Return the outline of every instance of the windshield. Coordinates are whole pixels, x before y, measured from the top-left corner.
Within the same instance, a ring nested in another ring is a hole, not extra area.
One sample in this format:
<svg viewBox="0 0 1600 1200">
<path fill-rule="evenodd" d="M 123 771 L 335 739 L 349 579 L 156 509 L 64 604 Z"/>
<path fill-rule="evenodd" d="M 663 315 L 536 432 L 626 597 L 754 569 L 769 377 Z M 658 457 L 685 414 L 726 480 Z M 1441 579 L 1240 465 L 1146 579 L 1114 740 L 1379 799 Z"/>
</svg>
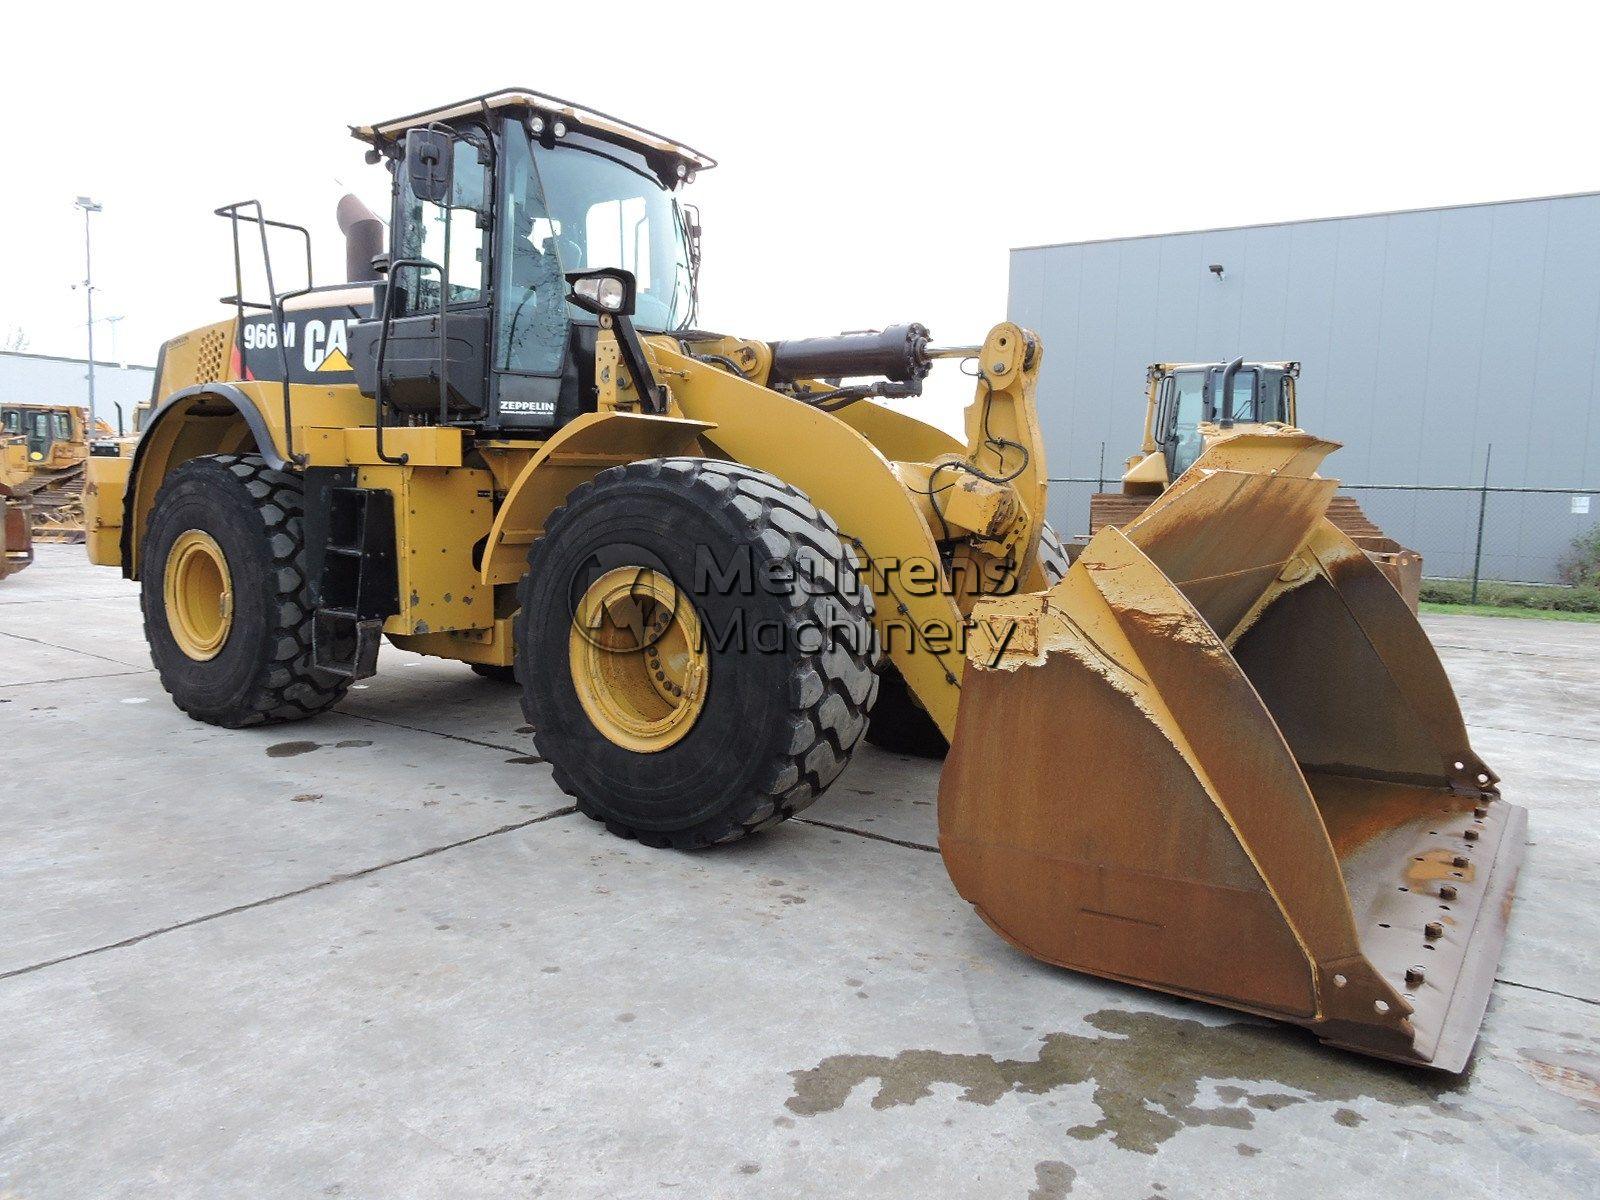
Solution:
<svg viewBox="0 0 1600 1200">
<path fill-rule="evenodd" d="M 693 282 L 683 217 L 672 197 L 637 154 L 574 131 L 553 148 L 532 142 L 520 121 L 505 122 L 500 174 L 495 363 L 503 374 L 501 404 L 505 407 L 512 376 L 559 376 L 567 356 L 568 323 L 594 323 L 595 318 L 567 302 L 566 273 L 608 267 L 632 271 L 638 286 L 634 322 L 645 331 L 674 331 L 693 320 Z"/>
<path fill-rule="evenodd" d="M 550 148 L 533 147 L 548 214 L 527 236 L 529 240 L 552 239 L 564 272 L 617 267 L 633 273 L 639 286 L 635 321 L 641 328 L 666 331 L 679 329 L 690 321 L 693 298 L 689 254 L 682 216 L 672 195 L 646 170 L 626 160 L 625 153 L 597 141 L 584 145 L 575 141 Z"/>
</svg>

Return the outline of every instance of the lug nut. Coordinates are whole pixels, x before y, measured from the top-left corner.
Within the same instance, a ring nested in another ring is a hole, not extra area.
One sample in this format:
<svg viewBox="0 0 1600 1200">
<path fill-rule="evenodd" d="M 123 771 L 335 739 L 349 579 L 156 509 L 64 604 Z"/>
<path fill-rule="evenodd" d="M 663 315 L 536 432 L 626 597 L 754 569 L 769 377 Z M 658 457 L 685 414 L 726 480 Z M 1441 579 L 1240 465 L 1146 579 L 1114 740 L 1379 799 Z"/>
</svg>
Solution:
<svg viewBox="0 0 1600 1200">
<path fill-rule="evenodd" d="M 1453 867 L 1462 868 L 1468 866 L 1470 861 L 1467 857 L 1458 855 L 1453 858 L 1452 863 Z"/>
<path fill-rule="evenodd" d="M 1475 841 L 1479 839 L 1480 835 L 1480 831 L 1476 829 L 1467 829 L 1464 833 L 1465 839 L 1469 841 Z"/>
<path fill-rule="evenodd" d="M 1430 922 L 1425 925 L 1424 931 L 1425 937 L 1429 940 L 1435 940 L 1443 936 L 1443 928 L 1441 923 L 1437 922 Z"/>
<path fill-rule="evenodd" d="M 1485 819 L 1489 813 L 1487 807 L 1479 806 L 1474 809 L 1474 815 L 1476 819 L 1481 820 Z"/>
<path fill-rule="evenodd" d="M 1405 976 L 1405 980 L 1407 984 L 1414 987 L 1420 984 L 1424 981 L 1425 975 L 1424 969 L 1420 966 L 1413 966 L 1407 969 Z"/>
<path fill-rule="evenodd" d="M 1442 899 L 1449 900 L 1453 900 L 1457 898 L 1457 888 L 1453 885 L 1446 885 L 1440 886 L 1439 894 Z"/>
</svg>

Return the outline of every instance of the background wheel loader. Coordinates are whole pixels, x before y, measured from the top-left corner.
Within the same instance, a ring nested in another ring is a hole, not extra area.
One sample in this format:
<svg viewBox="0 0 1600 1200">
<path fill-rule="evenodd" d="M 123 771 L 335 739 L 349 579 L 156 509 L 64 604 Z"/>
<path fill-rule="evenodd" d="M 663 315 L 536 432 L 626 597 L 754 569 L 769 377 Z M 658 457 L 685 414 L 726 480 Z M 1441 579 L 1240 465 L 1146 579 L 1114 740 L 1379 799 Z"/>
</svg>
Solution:
<svg viewBox="0 0 1600 1200">
<path fill-rule="evenodd" d="M 1292 361 L 1248 362 L 1240 359 L 1233 363 L 1153 363 L 1147 368 L 1146 415 L 1142 448 L 1125 463 L 1121 492 L 1094 494 L 1090 504 L 1090 535 L 1105 526 L 1126 524 L 1196 461 L 1207 444 L 1229 429 L 1297 425 L 1297 384 L 1301 364 Z M 1418 608 L 1422 570 L 1422 557 L 1390 538 L 1366 516 L 1353 496 L 1335 494 L 1329 504 L 1327 517 L 1366 551 L 1398 590 L 1414 613 Z"/>
<path fill-rule="evenodd" d="M 1002 322 L 975 346 L 938 347 L 920 325 L 771 344 L 698 328 L 694 315 L 701 230 L 676 193 L 713 160 L 644 128 L 534 92 L 511 89 L 353 131 L 394 176 L 391 231 L 349 199 L 341 205 L 349 281 L 323 287 L 280 287 L 268 236 L 310 238 L 249 202 L 218 210 L 234 224 L 237 281 L 245 246 L 259 243 L 268 291 L 252 303 L 237 284 L 229 318 L 166 344 L 155 409 L 131 455 L 90 459 L 91 557 L 139 581 L 150 653 L 173 702 L 196 719 L 231 728 L 315 716 L 376 670 L 381 641 L 515 677 L 539 750 L 583 813 L 651 846 L 707 847 L 781 822 L 825 793 L 891 696 L 952 743 L 940 795 L 940 843 L 956 885 L 1002 935 L 1041 959 L 1297 1022 L 1362 1051 L 1458 1071 L 1470 1050 L 1493 977 L 1523 821 L 1467 744 L 1455 698 L 1426 636 L 1375 567 L 1325 516 L 1335 484 L 1314 470 L 1332 446 L 1291 428 L 1234 429 L 1124 529 L 1103 529 L 1065 573 L 1045 536 L 1046 471 L 1034 395 L 1044 348 L 1030 331 Z M 940 358 L 969 360 L 977 382 L 962 441 L 869 400 L 914 394 Z"/>
</svg>

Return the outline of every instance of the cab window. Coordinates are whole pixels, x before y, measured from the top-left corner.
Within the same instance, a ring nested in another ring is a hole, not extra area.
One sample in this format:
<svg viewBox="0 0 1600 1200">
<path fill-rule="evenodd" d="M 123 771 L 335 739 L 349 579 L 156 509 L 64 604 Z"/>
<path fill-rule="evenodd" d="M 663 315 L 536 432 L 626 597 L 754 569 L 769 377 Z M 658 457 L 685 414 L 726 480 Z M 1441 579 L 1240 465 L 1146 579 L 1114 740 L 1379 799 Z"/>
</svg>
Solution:
<svg viewBox="0 0 1600 1200">
<path fill-rule="evenodd" d="M 1172 406 L 1173 418 L 1172 428 L 1167 440 L 1166 451 L 1170 478 L 1175 479 L 1197 458 L 1201 448 L 1199 425 L 1205 414 L 1206 374 L 1200 371 L 1182 371 L 1174 375 L 1175 400 Z"/>
<path fill-rule="evenodd" d="M 1252 369 L 1242 369 L 1236 373 L 1232 382 L 1232 416 L 1237 423 L 1254 422 L 1273 418 L 1258 416 L 1257 409 L 1256 371 Z M 1220 420 L 1224 411 L 1220 390 L 1215 398 L 1215 409 L 1213 419 Z M 1213 374 L 1219 386 L 1222 374 L 1221 369 L 1214 369 Z"/>
<path fill-rule="evenodd" d="M 396 237 L 396 258 L 422 258 L 444 267 L 447 235 L 449 240 L 449 302 L 451 306 L 481 303 L 487 295 L 489 229 L 481 227 L 480 214 L 488 212 L 488 167 L 479 161 L 478 147 L 464 137 L 454 142 L 451 195 L 448 206 L 417 200 L 404 171 L 400 172 L 399 228 Z M 438 271 L 403 268 L 395 285 L 403 289 L 406 315 L 438 310 L 441 280 Z"/>
<path fill-rule="evenodd" d="M 501 371 L 550 376 L 561 373 L 568 317 L 564 273 L 581 265 L 582 248 L 572 243 L 562 222 L 549 211 L 526 131 L 519 122 L 507 121 L 504 127 L 501 164 L 504 191 L 499 213 L 499 253 L 501 257 L 501 292 L 496 311 L 495 362 Z"/>
</svg>

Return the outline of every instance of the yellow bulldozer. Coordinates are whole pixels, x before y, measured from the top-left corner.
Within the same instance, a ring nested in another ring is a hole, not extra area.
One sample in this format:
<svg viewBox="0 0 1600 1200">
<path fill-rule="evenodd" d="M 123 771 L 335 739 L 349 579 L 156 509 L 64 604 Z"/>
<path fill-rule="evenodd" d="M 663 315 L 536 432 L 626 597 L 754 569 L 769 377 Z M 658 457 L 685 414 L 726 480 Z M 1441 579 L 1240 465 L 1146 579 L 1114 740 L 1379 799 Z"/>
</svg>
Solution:
<svg viewBox="0 0 1600 1200">
<path fill-rule="evenodd" d="M 80 406 L 9 401 L 0 407 L 0 482 L 30 506 L 34 538 L 43 542 L 79 542 L 84 539 L 83 498 L 85 467 L 91 435 L 86 408 Z M 93 436 L 110 435 L 110 427 L 98 419 L 93 425 Z"/>
<path fill-rule="evenodd" d="M 1109 525 L 1122 525 L 1133 519 L 1199 458 L 1207 444 L 1234 431 L 1297 425 L 1297 384 L 1301 365 L 1294 361 L 1247 362 L 1241 357 L 1230 363 L 1152 363 L 1147 369 L 1144 435 L 1139 451 L 1126 461 L 1119 492 L 1094 494 L 1090 504 L 1090 535 Z M 1420 594 L 1423 558 L 1388 536 L 1368 518 L 1353 496 L 1335 493 L 1325 515 L 1371 557 L 1416 613 Z"/>
<path fill-rule="evenodd" d="M 1135 519 L 1097 534 L 1068 571 L 1045 542 L 1046 468 L 1034 393 L 1045 349 L 1031 331 L 1003 321 L 972 345 L 939 345 L 921 325 L 771 343 L 702 328 L 695 317 L 701 222 L 680 194 L 713 159 L 618 117 L 514 88 L 353 130 L 393 178 L 390 229 L 350 198 L 340 204 L 348 279 L 289 287 L 267 237 L 310 237 L 249 202 L 225 206 L 238 257 L 260 245 L 267 291 L 251 301 L 237 285 L 225 319 L 166 343 L 154 409 L 132 454 L 90 459 L 91 558 L 139 581 L 151 657 L 176 705 L 195 719 L 230 728 L 316 716 L 376 669 L 382 641 L 514 679 L 539 751 L 582 813 L 652 847 L 703 848 L 771 827 L 819 800 L 874 723 L 924 715 L 951 744 L 939 794 L 940 845 L 957 888 L 1006 939 L 1049 962 L 1300 1023 L 1341 1046 L 1452 1071 L 1466 1063 L 1489 994 L 1522 845 L 1524 813 L 1499 798 L 1495 776 L 1471 750 L 1448 679 L 1416 620 L 1370 560 L 1325 518 L 1336 483 L 1316 471 L 1332 445 L 1291 427 L 1232 430 Z M 940 360 L 961 360 L 977 380 L 962 440 L 873 401 L 915 395 Z"/>
</svg>

